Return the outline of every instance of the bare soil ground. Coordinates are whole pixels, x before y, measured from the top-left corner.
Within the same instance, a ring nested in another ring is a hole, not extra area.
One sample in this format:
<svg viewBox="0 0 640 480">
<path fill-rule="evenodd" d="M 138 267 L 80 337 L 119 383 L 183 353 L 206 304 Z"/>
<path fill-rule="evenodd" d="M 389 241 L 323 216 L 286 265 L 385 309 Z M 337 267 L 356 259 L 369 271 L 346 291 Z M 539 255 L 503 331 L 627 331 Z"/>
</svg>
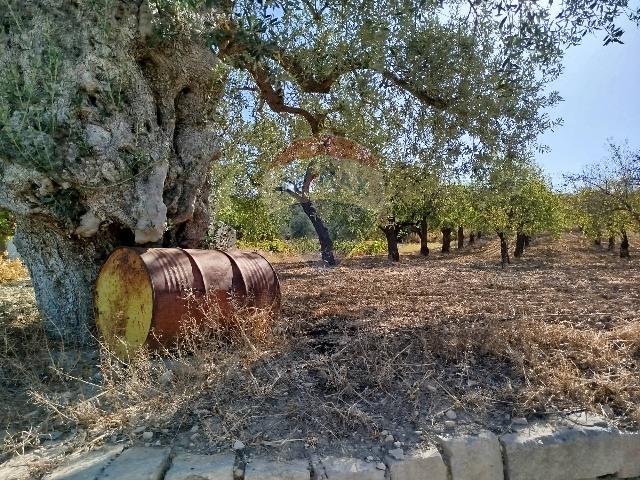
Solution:
<svg viewBox="0 0 640 480">
<path fill-rule="evenodd" d="M 252 451 L 296 458 L 309 449 L 322 453 L 373 457 L 391 435 L 406 446 L 429 441 L 434 435 L 473 432 L 483 429 L 506 433 L 517 417 L 549 420 L 580 411 L 593 412 L 624 428 L 637 428 L 640 416 L 640 252 L 632 249 L 629 261 L 591 245 L 578 234 L 566 234 L 559 240 L 538 237 L 524 256 L 505 269 L 500 269 L 498 244 L 493 239 L 445 256 L 434 251 L 427 259 L 407 253 L 397 265 L 381 257 L 345 259 L 337 268 L 325 269 L 313 262 L 289 260 L 276 264 L 283 291 L 282 317 L 274 325 L 273 334 L 200 350 L 196 355 L 176 355 L 170 361 L 148 358 L 128 367 L 98 360 L 91 352 L 58 353 L 59 346 L 47 346 L 53 365 L 33 360 L 24 381 L 15 363 L 43 355 L 25 348 L 29 335 L 42 339 L 35 324 L 32 294 L 24 282 L 0 285 L 0 319 L 7 346 L 25 338 L 17 352 L 6 348 L 2 361 L 0 419 L 8 428 L 4 451 L 12 454 L 27 431 L 33 443 L 46 440 L 53 430 L 79 443 L 109 441 L 141 442 L 142 431 L 155 432 L 151 442 L 207 453 L 228 450 L 233 441 L 240 438 Z"/>
</svg>

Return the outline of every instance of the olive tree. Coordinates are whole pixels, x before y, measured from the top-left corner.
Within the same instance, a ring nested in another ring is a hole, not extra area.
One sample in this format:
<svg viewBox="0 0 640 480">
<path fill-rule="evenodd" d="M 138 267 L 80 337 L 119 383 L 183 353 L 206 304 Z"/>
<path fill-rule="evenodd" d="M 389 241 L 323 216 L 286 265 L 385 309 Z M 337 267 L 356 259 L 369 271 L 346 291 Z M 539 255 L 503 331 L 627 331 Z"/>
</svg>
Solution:
<svg viewBox="0 0 640 480">
<path fill-rule="evenodd" d="M 621 145 L 610 141 L 609 146 L 610 155 L 607 159 L 599 163 L 586 167 L 580 174 L 568 175 L 568 180 L 580 189 L 577 198 L 578 204 L 583 214 L 583 222 L 586 232 L 597 239 L 603 233 L 607 233 L 609 240 L 609 250 L 613 249 L 616 237 L 620 235 L 621 239 L 620 250 L 620 257 L 629 257 L 629 247 L 628 230 L 640 228 L 640 149 L 632 149 L 627 142 Z"/>
<path fill-rule="evenodd" d="M 500 241 L 501 261 L 503 267 L 510 262 L 509 241 L 515 235 L 519 242 L 516 249 L 516 256 L 521 256 L 524 251 L 526 237 L 543 232 L 558 232 L 564 224 L 562 204 L 559 197 L 553 192 L 537 167 L 528 161 L 507 159 L 496 160 L 485 177 L 477 181 L 478 197 L 478 210 L 482 223 L 494 230 Z"/>
</svg>

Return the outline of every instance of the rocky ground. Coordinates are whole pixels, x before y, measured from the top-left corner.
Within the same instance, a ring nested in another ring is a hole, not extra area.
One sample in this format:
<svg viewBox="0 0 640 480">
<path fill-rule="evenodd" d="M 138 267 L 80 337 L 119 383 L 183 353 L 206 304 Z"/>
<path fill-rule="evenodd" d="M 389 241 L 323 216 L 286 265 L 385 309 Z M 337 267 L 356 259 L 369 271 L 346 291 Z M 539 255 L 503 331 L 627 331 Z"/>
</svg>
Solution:
<svg viewBox="0 0 640 480">
<path fill-rule="evenodd" d="M 314 262 L 291 259 L 276 265 L 283 289 L 283 316 L 274 324 L 272 333 L 217 347 L 200 348 L 195 354 L 178 353 L 168 360 L 148 357 L 128 366 L 116 365 L 92 352 L 62 351 L 59 345 L 45 345 L 38 328 L 31 290 L 24 281 L 0 286 L 5 349 L 2 358 L 2 423 L 7 425 L 4 448 L 7 458 L 45 442 L 58 447 L 56 458 L 84 446 L 97 444 L 173 446 L 174 450 L 206 454 L 227 452 L 242 445 L 248 454 L 290 459 L 314 453 L 358 458 L 378 463 L 384 450 L 432 444 L 437 436 L 490 430 L 500 435 L 535 421 L 559 421 L 578 411 L 597 414 L 621 428 L 635 428 L 640 418 L 640 300 L 637 250 L 628 261 L 591 246 L 579 235 L 569 234 L 558 240 L 538 238 L 523 257 L 504 270 L 499 267 L 498 244 L 491 241 L 444 256 L 434 251 L 428 259 L 406 254 L 399 264 L 390 264 L 384 258 L 346 259 L 335 269 L 319 268 Z"/>
</svg>

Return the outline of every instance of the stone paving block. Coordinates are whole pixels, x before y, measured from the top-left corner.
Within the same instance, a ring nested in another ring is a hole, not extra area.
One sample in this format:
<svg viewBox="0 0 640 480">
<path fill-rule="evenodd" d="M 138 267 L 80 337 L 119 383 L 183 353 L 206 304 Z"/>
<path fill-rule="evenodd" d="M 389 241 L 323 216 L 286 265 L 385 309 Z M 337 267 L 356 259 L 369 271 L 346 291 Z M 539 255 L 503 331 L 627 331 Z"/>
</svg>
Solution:
<svg viewBox="0 0 640 480">
<path fill-rule="evenodd" d="M 493 433 L 483 432 L 476 436 L 466 436 L 438 440 L 444 455 L 448 460 L 453 480 L 504 480 L 501 450 L 499 440 Z"/>
<path fill-rule="evenodd" d="M 161 480 L 168 466 L 170 450 L 169 448 L 135 447 L 126 450 L 107 466 L 99 477 L 100 480 L 120 480 L 124 479 L 133 480 Z"/>
<path fill-rule="evenodd" d="M 244 480 L 310 480 L 310 476 L 309 462 L 302 460 L 291 462 L 282 462 L 268 461 L 255 459 L 246 465 L 245 471 Z"/>
<path fill-rule="evenodd" d="M 621 459 L 621 463 L 617 472 L 617 476 L 620 478 L 625 478 L 640 477 L 640 433 L 621 433 L 619 439 Z"/>
<path fill-rule="evenodd" d="M 501 436 L 501 440 L 504 450 L 507 475 L 510 480 L 579 480 L 614 474 L 620 469 L 623 457 L 620 447 L 618 432 L 599 427 L 556 430 L 546 426 Z"/>
<path fill-rule="evenodd" d="M 377 468 L 375 463 L 369 463 L 359 459 L 351 458 L 324 457 L 321 461 L 325 476 L 318 475 L 318 479 L 339 480 L 384 480 L 385 476 L 385 470 L 381 470 Z"/>
<path fill-rule="evenodd" d="M 441 456 L 437 449 L 433 448 L 431 449 L 418 451 L 405 454 L 404 460 L 396 461 L 389 459 L 388 462 L 390 473 L 390 480 L 447 480 L 447 469 Z"/>
<path fill-rule="evenodd" d="M 30 480 L 32 477 L 30 473 L 29 465 L 34 458 L 34 455 L 23 455 L 12 458 L 0 466 L 0 480 Z"/>
<path fill-rule="evenodd" d="M 44 480 L 96 480 L 105 467 L 123 451 L 123 445 L 107 445 L 91 451 L 69 456 L 61 467 L 55 470 L 50 474 L 44 477 Z"/>
<path fill-rule="evenodd" d="M 165 476 L 165 480 L 233 480 L 233 468 L 235 460 L 235 455 L 229 454 L 207 455 L 188 454 L 184 453 L 175 456 L 170 467 Z"/>
</svg>

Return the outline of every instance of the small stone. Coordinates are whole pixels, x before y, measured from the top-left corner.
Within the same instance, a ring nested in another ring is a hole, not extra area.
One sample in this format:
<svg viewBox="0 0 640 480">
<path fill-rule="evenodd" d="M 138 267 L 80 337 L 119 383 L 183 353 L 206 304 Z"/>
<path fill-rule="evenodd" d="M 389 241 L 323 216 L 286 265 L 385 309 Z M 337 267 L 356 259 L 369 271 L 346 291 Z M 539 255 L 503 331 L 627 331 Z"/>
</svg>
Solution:
<svg viewBox="0 0 640 480">
<path fill-rule="evenodd" d="M 383 430 L 381 433 L 382 438 L 383 437 L 385 437 L 390 433 L 387 430 Z"/>
<path fill-rule="evenodd" d="M 240 440 L 236 440 L 233 444 L 232 448 L 234 449 L 232 450 L 241 450 L 245 448 L 245 444 L 241 441 Z"/>
<path fill-rule="evenodd" d="M 143 440 L 147 440 L 147 441 L 152 439 L 154 434 L 153 432 L 149 431 L 144 431 L 142 435 Z"/>
<path fill-rule="evenodd" d="M 382 462 L 378 462 L 376 465 L 376 469 L 381 470 L 386 470 L 386 465 Z"/>
<path fill-rule="evenodd" d="M 389 450 L 389 454 L 393 459 L 398 460 L 403 460 L 404 458 L 404 453 L 402 449 L 401 448 L 397 448 L 395 449 Z"/>
<path fill-rule="evenodd" d="M 139 434 L 145 431 L 145 427 L 143 426 L 138 426 L 140 427 L 136 427 L 133 431 L 134 434 Z"/>
<path fill-rule="evenodd" d="M 64 391 L 60 396 L 60 403 L 64 405 L 68 404 L 71 400 L 73 397 L 73 393 L 70 391 Z M 35 412 L 38 413 L 37 409 Z"/>
<path fill-rule="evenodd" d="M 374 457 L 370 455 L 371 456 L 367 456 L 365 460 L 368 462 L 372 462 L 374 461 Z"/>
<path fill-rule="evenodd" d="M 467 382 L 467 386 L 470 387 L 478 386 L 479 382 L 472 380 L 468 380 Z"/>
<path fill-rule="evenodd" d="M 416 430 L 413 432 L 417 435 L 422 435 L 423 433 L 423 431 L 421 430 Z"/>
<path fill-rule="evenodd" d="M 399 448 L 403 446 L 403 443 L 399 441 L 395 441 L 397 442 L 394 442 L 394 447 Z"/>
<path fill-rule="evenodd" d="M 198 431 L 199 430 L 199 426 L 198 425 L 194 425 L 190 430 L 190 432 L 194 433 Z"/>
<path fill-rule="evenodd" d="M 164 372 L 159 376 L 158 381 L 161 385 L 166 386 L 170 384 L 173 380 L 174 376 L 173 372 L 170 370 L 168 370 Z"/>
<path fill-rule="evenodd" d="M 427 384 L 426 386 L 427 390 L 433 393 L 437 392 L 437 387 L 431 384 Z"/>
<path fill-rule="evenodd" d="M 392 434 L 391 436 L 390 434 L 385 437 L 385 443 L 392 443 L 394 442 L 394 438 Z"/>
<path fill-rule="evenodd" d="M 233 473 L 233 477 L 234 479 L 239 478 L 243 478 L 244 472 L 244 468 L 240 465 L 234 465 L 232 472 Z"/>
<path fill-rule="evenodd" d="M 448 410 L 445 414 L 446 417 L 450 420 L 455 420 L 457 419 L 457 415 L 455 411 L 453 410 Z"/>
<path fill-rule="evenodd" d="M 456 421 L 452 420 L 446 420 L 444 423 L 445 427 L 448 428 L 454 428 L 456 425 Z"/>
<path fill-rule="evenodd" d="M 523 417 L 514 417 L 511 422 L 512 422 L 513 425 L 527 425 L 528 423 L 527 419 Z"/>
<path fill-rule="evenodd" d="M 612 418 L 616 415 L 615 414 L 612 408 L 608 405 L 602 405 L 601 408 L 605 416 Z"/>
<path fill-rule="evenodd" d="M 160 440 L 158 440 L 153 444 L 156 446 L 160 446 L 162 445 Z"/>
<path fill-rule="evenodd" d="M 193 433 L 195 434 L 191 435 L 190 439 L 193 441 L 197 440 L 199 437 L 200 436 L 199 433 Z"/>
</svg>

